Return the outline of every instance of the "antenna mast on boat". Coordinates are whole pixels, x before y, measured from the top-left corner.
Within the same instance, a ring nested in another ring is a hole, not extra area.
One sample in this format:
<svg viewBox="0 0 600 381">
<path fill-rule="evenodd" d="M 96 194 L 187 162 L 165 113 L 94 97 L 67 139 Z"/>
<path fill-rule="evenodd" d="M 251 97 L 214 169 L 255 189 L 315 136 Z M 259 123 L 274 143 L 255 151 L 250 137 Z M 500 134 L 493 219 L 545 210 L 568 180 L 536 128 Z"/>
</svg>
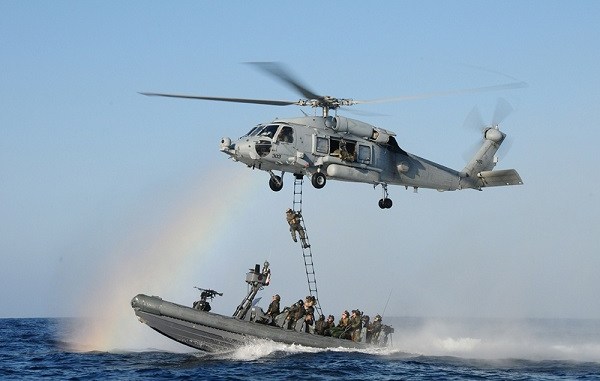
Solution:
<svg viewBox="0 0 600 381">
<path fill-rule="evenodd" d="M 269 285 L 270 279 L 269 261 L 264 261 L 262 272 L 259 264 L 256 264 L 254 269 L 250 269 L 246 276 L 246 282 L 251 287 L 248 294 L 237 308 L 233 316 L 243 320 L 251 307 L 254 299 L 258 291 L 264 287 Z"/>
</svg>

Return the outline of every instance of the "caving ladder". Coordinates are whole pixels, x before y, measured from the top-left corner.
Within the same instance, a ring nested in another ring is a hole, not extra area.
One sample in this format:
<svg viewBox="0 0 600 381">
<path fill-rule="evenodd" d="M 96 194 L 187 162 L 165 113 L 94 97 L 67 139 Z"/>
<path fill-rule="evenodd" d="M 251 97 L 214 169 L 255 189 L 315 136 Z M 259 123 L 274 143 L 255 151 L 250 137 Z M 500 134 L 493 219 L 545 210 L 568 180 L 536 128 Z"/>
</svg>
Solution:
<svg viewBox="0 0 600 381">
<path fill-rule="evenodd" d="M 300 212 L 300 224 L 304 230 L 306 247 L 301 244 L 307 279 L 308 282 L 309 294 L 315 297 L 315 308 L 319 316 L 322 315 L 322 310 L 319 302 L 317 284 L 311 247 L 307 231 L 302 213 L 302 194 L 303 176 L 299 175 L 300 176 L 295 176 L 294 187 L 293 208 L 294 212 Z"/>
</svg>

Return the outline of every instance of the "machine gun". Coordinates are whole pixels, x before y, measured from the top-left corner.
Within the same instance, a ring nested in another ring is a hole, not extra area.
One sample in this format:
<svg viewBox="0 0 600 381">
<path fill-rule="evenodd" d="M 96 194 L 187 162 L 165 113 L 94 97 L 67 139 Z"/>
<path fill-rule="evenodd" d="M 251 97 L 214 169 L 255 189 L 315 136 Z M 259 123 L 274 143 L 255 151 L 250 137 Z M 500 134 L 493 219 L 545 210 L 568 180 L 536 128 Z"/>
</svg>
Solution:
<svg viewBox="0 0 600 381">
<path fill-rule="evenodd" d="M 208 299 L 212 300 L 215 296 L 222 296 L 223 294 L 211 289 L 205 289 L 194 286 L 194 288 L 198 289 L 201 293 L 201 299 L 193 303 L 193 308 L 199 310 L 208 312 L 211 310 L 211 306 L 207 300 Z"/>
</svg>

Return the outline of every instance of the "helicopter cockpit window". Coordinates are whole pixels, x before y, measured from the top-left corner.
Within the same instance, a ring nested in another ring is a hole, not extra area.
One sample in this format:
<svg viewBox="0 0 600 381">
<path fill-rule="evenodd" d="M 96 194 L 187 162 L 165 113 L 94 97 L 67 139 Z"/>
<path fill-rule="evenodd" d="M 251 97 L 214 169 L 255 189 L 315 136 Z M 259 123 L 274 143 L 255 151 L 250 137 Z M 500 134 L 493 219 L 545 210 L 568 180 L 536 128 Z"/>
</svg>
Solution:
<svg viewBox="0 0 600 381">
<path fill-rule="evenodd" d="M 359 145 L 358 158 L 358 162 L 364 163 L 366 164 L 370 163 L 371 159 L 371 147 L 366 145 Z"/>
<path fill-rule="evenodd" d="M 243 136 L 254 136 L 262 126 L 261 125 L 257 125 L 259 126 L 254 127 L 245 135 Z"/>
<path fill-rule="evenodd" d="M 268 137 L 272 139 L 277 131 L 277 129 L 280 127 L 277 125 L 268 125 L 263 128 L 262 128 L 258 134 L 259 136 L 263 136 Z"/>
<path fill-rule="evenodd" d="M 320 153 L 325 154 L 329 153 L 329 139 L 322 137 L 317 137 L 316 144 L 316 152 Z"/>
<path fill-rule="evenodd" d="M 286 143 L 292 143 L 293 141 L 293 131 L 292 127 L 287 126 L 283 126 L 280 131 L 277 137 L 277 141 L 278 141 Z"/>
</svg>

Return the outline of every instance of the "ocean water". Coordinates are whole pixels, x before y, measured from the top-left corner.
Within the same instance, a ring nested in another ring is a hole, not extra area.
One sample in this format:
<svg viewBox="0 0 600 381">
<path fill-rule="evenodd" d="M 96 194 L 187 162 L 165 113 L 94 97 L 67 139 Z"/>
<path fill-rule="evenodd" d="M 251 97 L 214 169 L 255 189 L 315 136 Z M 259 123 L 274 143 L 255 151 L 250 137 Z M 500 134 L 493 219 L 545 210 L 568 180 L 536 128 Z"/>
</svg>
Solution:
<svg viewBox="0 0 600 381">
<path fill-rule="evenodd" d="M 148 348 L 143 350 L 77 351 L 70 349 L 69 335 L 76 319 L 0 319 L 0 380 L 36 380 L 40 379 L 79 380 L 101 379 L 106 380 L 244 380 L 252 379 L 269 380 L 491 380 L 600 380 L 600 320 L 526 320 L 512 321 L 472 319 L 432 319 L 398 318 L 388 320 L 396 329 L 391 348 L 362 351 L 335 349 L 325 350 L 286 345 L 260 340 L 229 353 L 207 354 L 190 350 L 175 352 Z M 159 334 L 149 328 L 146 333 L 150 336 Z"/>
</svg>

